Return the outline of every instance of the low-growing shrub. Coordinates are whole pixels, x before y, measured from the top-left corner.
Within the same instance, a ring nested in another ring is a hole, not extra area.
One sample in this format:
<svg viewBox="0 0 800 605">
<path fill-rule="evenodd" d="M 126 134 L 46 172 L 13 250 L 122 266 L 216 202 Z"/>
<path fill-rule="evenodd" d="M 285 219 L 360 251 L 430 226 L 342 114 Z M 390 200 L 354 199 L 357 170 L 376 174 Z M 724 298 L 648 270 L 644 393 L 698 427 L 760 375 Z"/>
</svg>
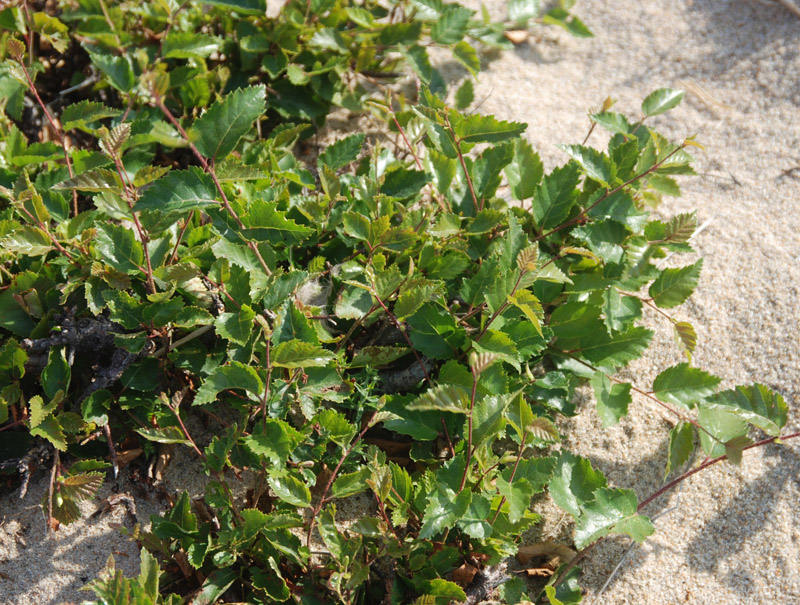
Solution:
<svg viewBox="0 0 800 605">
<path fill-rule="evenodd" d="M 0 329 L 0 416 L 7 460 L 23 469 L 25 486 L 35 455 L 53 469 L 42 507 L 51 529 L 80 518 L 79 501 L 92 497 L 124 448 L 153 454 L 157 444 L 184 444 L 210 476 L 202 502 L 180 493 L 169 512 L 132 533 L 143 547 L 141 577 L 127 580 L 112 565 L 89 585 L 102 603 L 242 602 L 444 603 L 495 597 L 512 604 L 537 596 L 520 578 L 494 577 L 489 570 L 518 551 L 522 533 L 540 520 L 530 505 L 544 491 L 575 520 L 574 544 L 527 548 L 527 553 L 552 554 L 552 576 L 539 597 L 556 604 L 580 601 L 577 562 L 597 540 L 617 532 L 641 542 L 654 530 L 632 490 L 610 487 L 588 461 L 559 446 L 558 417 L 575 415 L 574 390 L 590 381 L 605 427 L 625 416 L 635 390 L 673 414 L 666 475 L 684 466 L 698 443 L 704 461 L 657 492 L 724 458 L 738 464 L 744 449 L 775 441 L 786 421 L 786 403 L 759 384 L 718 392 L 719 379 L 690 365 L 696 331 L 665 311 L 684 303 L 697 285 L 702 262 L 660 270 L 654 262 L 669 253 L 689 253 L 694 214 L 654 221 L 647 209 L 680 190 L 673 176 L 692 174 L 691 138 L 673 144 L 648 126 L 647 120 L 678 105 L 682 92 L 663 88 L 644 98 L 641 115 L 629 120 L 606 103 L 590 119 L 611 134 L 607 149 L 563 145 L 569 162 L 549 172 L 523 136 L 526 126 L 469 111 L 480 60 L 474 45 L 509 47 L 507 32 L 550 23 L 589 36 L 566 2 L 542 15 L 536 2 L 512 0 L 507 23 L 493 23 L 463 7 L 434 0 L 350 3 L 345 0 L 291 0 L 269 18 L 263 0 L 116 4 L 100 0 L 62 0 L 57 7 L 23 3 L 3 9 L 0 183 Z M 648 390 L 615 378 L 615 372 L 644 353 L 653 334 L 639 322 L 651 310 L 670 322 L 688 361 L 665 369 Z M 371 133 L 344 133 L 329 146 L 316 145 L 315 132 L 333 111 L 344 109 L 382 126 Z M 468 75 L 453 91 L 427 56 L 428 45 L 447 46 Z M 200 409 L 211 418 L 213 436 L 191 433 L 186 420 Z M 343 519 L 340 502 L 358 503 L 363 517 Z M 766 435 L 757 443 L 748 436 L 753 426 Z"/>
</svg>

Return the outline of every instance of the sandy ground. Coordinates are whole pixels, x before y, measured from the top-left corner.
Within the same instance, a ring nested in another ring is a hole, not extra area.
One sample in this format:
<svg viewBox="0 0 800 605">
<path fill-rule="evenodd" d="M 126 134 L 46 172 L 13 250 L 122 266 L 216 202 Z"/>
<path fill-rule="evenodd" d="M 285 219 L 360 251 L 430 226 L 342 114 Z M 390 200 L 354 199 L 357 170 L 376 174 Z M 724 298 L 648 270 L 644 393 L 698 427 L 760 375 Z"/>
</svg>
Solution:
<svg viewBox="0 0 800 605">
<path fill-rule="evenodd" d="M 637 116 L 640 100 L 656 87 L 687 87 L 687 98 L 679 108 L 653 121 L 654 126 L 678 140 L 695 133 L 708 150 L 698 154 L 698 176 L 681 179 L 684 197 L 666 200 L 660 211 L 666 216 L 696 208 L 700 222 L 712 222 L 693 242 L 706 262 L 698 291 L 675 315 L 694 324 L 699 336 L 693 363 L 723 378 L 725 387 L 759 381 L 784 394 L 791 408 L 788 430 L 799 430 L 797 403 L 800 394 L 799 313 L 800 265 L 800 20 L 771 0 L 580 0 L 576 10 L 597 36 L 583 41 L 551 29 L 489 62 L 477 89 L 481 112 L 529 123 L 528 136 L 549 167 L 566 161 L 556 143 L 580 143 L 588 130 L 587 109 L 598 107 L 607 95 L 618 99 L 617 110 Z M 629 547 L 624 537 L 603 542 L 583 565 L 587 603 L 800 603 L 800 459 L 796 442 L 747 452 L 741 468 L 722 463 L 686 481 L 681 490 L 654 502 L 646 512 L 657 518 L 657 533 L 641 547 L 634 548 L 606 589 L 601 591 Z M 136 550 L 113 526 L 128 523 L 122 507 L 99 519 L 80 521 L 47 540 L 38 504 L 47 482 L 40 476 L 21 503 L 11 493 L 0 498 L 0 604 L 54 604 L 80 602 L 91 594 L 77 590 L 102 568 L 110 551 L 128 576 L 139 571 Z M 614 486 L 633 488 L 642 499 L 661 486 L 669 426 L 660 412 L 642 400 L 635 400 L 629 416 L 616 427 L 603 431 L 590 399 L 581 416 L 562 425 L 569 435 L 567 446 L 592 459 Z M 645 389 L 662 369 L 682 360 L 665 320 L 648 316 L 647 324 L 658 331 L 656 341 L 647 356 L 626 370 L 626 377 Z M 158 500 L 137 500 L 140 521 L 159 509 Z M 180 453 L 170 475 L 180 478 L 191 465 L 188 454 Z M 498 16 L 504 13 L 504 2 L 494 1 L 488 7 Z M 568 540 L 570 527 L 565 523 L 556 535 Z M 603 145 L 602 134 L 593 134 L 592 143 Z M 94 504 L 84 503 L 84 513 L 93 513 Z M 693 259 L 673 259 L 680 265 Z"/>
</svg>

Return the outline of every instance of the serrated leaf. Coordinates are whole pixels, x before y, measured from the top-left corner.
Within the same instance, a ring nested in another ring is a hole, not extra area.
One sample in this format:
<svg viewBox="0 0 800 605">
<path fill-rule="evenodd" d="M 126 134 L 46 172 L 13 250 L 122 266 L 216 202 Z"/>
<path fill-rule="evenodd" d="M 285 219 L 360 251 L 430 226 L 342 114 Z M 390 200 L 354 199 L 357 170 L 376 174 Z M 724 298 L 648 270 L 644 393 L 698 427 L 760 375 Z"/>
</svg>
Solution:
<svg viewBox="0 0 800 605">
<path fill-rule="evenodd" d="M 281 475 L 273 474 L 268 479 L 268 483 L 278 498 L 293 506 L 302 507 L 307 507 L 311 505 L 311 496 L 308 486 L 293 476 L 288 474 Z"/>
<path fill-rule="evenodd" d="M 623 365 L 641 356 L 648 346 L 653 334 L 651 330 L 639 327 L 635 327 L 624 332 L 609 336 L 606 330 L 592 332 L 591 337 L 581 341 L 581 354 L 588 360 L 599 365 Z"/>
<path fill-rule="evenodd" d="M 365 491 L 370 488 L 367 483 L 372 474 L 372 468 L 365 466 L 355 472 L 342 474 L 338 476 L 331 487 L 330 498 L 345 498 Z"/>
<path fill-rule="evenodd" d="M 480 61 L 477 53 L 474 47 L 466 40 L 462 40 L 453 47 L 453 53 L 455 57 L 472 75 L 476 75 L 480 70 Z M 464 105 L 459 105 L 458 100 L 460 91 L 469 84 L 469 91 L 472 92 L 472 80 L 467 78 L 459 89 L 459 93 L 456 94 L 456 108 L 460 110 L 468 106 L 472 102 L 472 98 Z M 474 98 L 474 92 L 469 96 Z"/>
<path fill-rule="evenodd" d="M 435 283 L 425 283 L 412 286 L 400 294 L 397 299 L 394 306 L 394 313 L 398 320 L 403 320 L 412 315 L 425 303 L 433 299 L 435 295 L 441 292 L 441 286 Z"/>
<path fill-rule="evenodd" d="M 268 458 L 274 467 L 283 467 L 296 447 L 302 442 L 304 436 L 283 420 L 269 418 L 263 421 L 259 420 L 258 426 L 250 436 L 244 438 L 244 443 L 255 455 Z"/>
<path fill-rule="evenodd" d="M 450 4 L 440 15 L 431 28 L 430 34 L 432 39 L 439 44 L 451 45 L 461 41 L 465 34 L 473 11 L 456 4 Z"/>
<path fill-rule="evenodd" d="M 680 305 L 692 294 L 698 283 L 703 262 L 702 258 L 694 264 L 675 269 L 665 269 L 649 288 L 649 294 L 655 304 L 662 308 L 670 308 Z"/>
<path fill-rule="evenodd" d="M 634 322 L 640 318 L 642 314 L 642 304 L 641 300 L 635 297 L 621 295 L 618 289 L 612 286 L 603 292 L 603 303 L 602 310 L 604 317 L 604 322 L 609 332 L 610 333 L 623 331 L 632 326 Z"/>
<path fill-rule="evenodd" d="M 534 437 L 546 442 L 558 442 L 560 438 L 557 428 L 553 422 L 548 417 L 540 416 L 532 419 L 525 425 L 525 429 Z"/>
<path fill-rule="evenodd" d="M 207 111 L 196 120 L 189 131 L 190 137 L 203 155 L 211 159 L 224 158 L 235 148 L 241 138 L 251 130 L 253 124 L 266 110 L 265 89 L 263 85 L 237 89 L 212 105 Z"/>
<path fill-rule="evenodd" d="M 0 239 L 0 246 L 4 252 L 20 254 L 32 256 L 45 256 L 53 247 L 52 241 L 45 232 L 37 227 L 26 225 Z"/>
<path fill-rule="evenodd" d="M 266 12 L 266 0 L 202 0 L 202 3 L 229 9 L 233 10 L 241 14 L 248 15 L 264 16 Z"/>
<path fill-rule="evenodd" d="M 593 121 L 608 131 L 615 134 L 628 134 L 633 127 L 624 115 L 614 112 L 601 112 L 590 116 Z"/>
<path fill-rule="evenodd" d="M 587 503 L 594 499 L 594 495 L 597 490 L 606 486 L 606 480 L 603 474 L 599 471 L 592 469 L 590 461 L 586 458 L 578 457 L 567 451 L 563 451 L 556 462 L 553 475 L 549 484 L 549 491 L 554 501 L 559 507 L 568 512 L 577 519 L 581 514 L 581 508 Z"/>
<path fill-rule="evenodd" d="M 335 359 L 335 355 L 330 351 L 328 351 L 319 345 L 293 339 L 279 344 L 273 348 L 271 359 L 272 364 L 279 367 L 291 368 L 308 367 L 325 367 L 331 360 Z"/>
<path fill-rule="evenodd" d="M 30 410 L 30 427 L 34 428 L 40 425 L 44 420 L 46 418 L 55 411 L 57 407 L 57 403 L 53 402 L 45 405 L 41 396 L 37 395 L 29 399 L 28 403 Z"/>
<path fill-rule="evenodd" d="M 519 522 L 530 506 L 530 500 L 534 494 L 534 490 L 526 478 L 515 478 L 513 484 L 509 483 L 500 476 L 495 481 L 497 489 L 501 496 L 505 497 L 509 507 L 508 518 L 511 524 L 515 524 Z"/>
<path fill-rule="evenodd" d="M 430 389 L 412 402 L 408 404 L 407 409 L 413 411 L 433 411 L 448 412 L 460 414 L 467 414 L 469 410 L 466 394 L 461 388 L 454 385 L 439 385 Z"/>
<path fill-rule="evenodd" d="M 244 303 L 237 312 L 220 314 L 214 321 L 215 327 L 219 335 L 233 342 L 244 346 L 248 341 L 253 330 L 256 313 L 252 308 Z"/>
<path fill-rule="evenodd" d="M 476 143 L 496 143 L 516 137 L 523 133 L 527 127 L 526 123 L 509 122 L 497 120 L 494 116 L 474 114 L 467 116 L 459 115 L 452 117 L 453 127 L 456 135 L 461 142 Z"/>
<path fill-rule="evenodd" d="M 684 465 L 688 460 L 694 448 L 694 429 L 692 424 L 688 422 L 681 422 L 671 429 L 670 434 L 668 450 L 669 454 L 666 467 L 665 478 L 673 471 L 678 469 Z"/>
<path fill-rule="evenodd" d="M 50 348 L 48 358 L 48 362 L 41 375 L 41 382 L 42 388 L 46 396 L 52 400 L 56 398 L 57 391 L 62 391 L 62 394 L 67 392 L 69 387 L 71 376 L 71 368 L 66 359 L 64 348 Z"/>
<path fill-rule="evenodd" d="M 103 483 L 104 472 L 99 471 L 96 471 L 64 476 L 59 478 L 60 491 L 65 498 L 69 498 L 79 502 L 92 498 Z"/>
<path fill-rule="evenodd" d="M 143 249 L 132 230 L 110 223 L 105 223 L 97 226 L 97 236 L 95 240 L 95 248 L 99 252 L 101 260 L 119 271 L 129 274 L 136 274 L 140 273 L 144 257 Z"/>
<path fill-rule="evenodd" d="M 220 45 L 220 40 L 213 36 L 192 32 L 182 32 L 170 31 L 169 35 L 163 40 L 162 51 L 163 58 L 177 58 L 181 59 L 198 58 L 205 58 L 218 49 Z"/>
<path fill-rule="evenodd" d="M 464 490 L 457 494 L 443 487 L 439 487 L 429 496 L 428 503 L 424 513 L 423 522 L 419 535 L 419 539 L 428 539 L 432 538 L 442 531 L 455 525 L 457 521 L 465 515 L 469 507 L 472 494 L 471 490 Z"/>
<path fill-rule="evenodd" d="M 302 242 L 313 233 L 313 229 L 307 226 L 299 224 L 292 219 L 286 218 L 286 213 L 277 209 L 275 202 L 257 202 L 251 203 L 250 210 L 243 220 L 247 228 L 243 233 L 247 238 L 272 244 L 296 245 Z"/>
<path fill-rule="evenodd" d="M 220 391 L 227 389 L 242 389 L 247 391 L 257 398 L 261 395 L 263 388 L 262 382 L 254 368 L 232 360 L 229 365 L 217 367 L 205 380 L 198 390 L 193 401 L 193 405 L 199 405 L 213 402 Z"/>
<path fill-rule="evenodd" d="M 653 392 L 655 396 L 665 402 L 674 404 L 688 410 L 692 409 L 714 393 L 720 382 L 720 379 L 702 370 L 690 367 L 688 363 L 681 363 L 666 369 L 657 376 L 653 384 Z"/>
<path fill-rule="evenodd" d="M 674 324 L 675 336 L 677 341 L 689 360 L 690 360 L 696 346 L 697 340 L 697 335 L 692 325 L 688 322 L 677 322 Z"/>
<path fill-rule="evenodd" d="M 116 125 L 109 131 L 103 130 L 104 134 L 101 138 L 99 146 L 104 153 L 113 159 L 120 159 L 123 147 L 130 137 L 131 129 L 131 123 L 125 122 Z"/>
<path fill-rule="evenodd" d="M 579 166 L 574 163 L 569 163 L 564 166 L 556 168 L 549 174 L 545 176 L 543 182 L 537 187 L 533 197 L 531 211 L 537 224 L 540 229 L 550 229 L 559 225 L 569 216 L 570 211 L 577 201 L 578 194 L 577 187 L 580 181 Z"/>
<path fill-rule="evenodd" d="M 142 195 L 135 205 L 137 211 L 149 210 L 156 211 L 166 214 L 171 213 L 185 213 L 191 210 L 197 210 L 216 205 L 216 191 L 212 179 L 199 168 L 192 167 L 184 171 L 172 171 L 164 177 L 154 182 Z"/>
<path fill-rule="evenodd" d="M 101 103 L 88 100 L 84 100 L 68 106 L 62 111 L 61 118 L 62 126 L 65 131 L 77 128 L 85 129 L 91 123 L 102 119 L 116 117 L 121 115 L 122 111 L 107 107 Z"/>
<path fill-rule="evenodd" d="M 706 404 L 698 408 L 697 418 L 700 429 L 698 433 L 703 451 L 710 457 L 717 457 L 725 454 L 725 443 L 740 436 L 748 435 L 749 427 L 746 421 L 736 414 L 724 409 L 715 409 Z"/>
<path fill-rule="evenodd" d="M 63 430 L 58 420 L 53 415 L 47 415 L 43 420 L 30 430 L 31 435 L 45 438 L 57 449 L 61 451 L 66 451 L 67 445 Z"/>
<path fill-rule="evenodd" d="M 596 181 L 605 187 L 608 187 L 614 178 L 615 171 L 614 166 L 609 157 L 596 149 L 579 145 L 559 145 L 559 147 L 578 163 L 582 167 L 588 178 Z"/>
<path fill-rule="evenodd" d="M 627 414 L 628 407 L 632 400 L 631 393 L 631 383 L 620 384 L 616 383 L 612 384 L 611 380 L 602 372 L 596 372 L 591 382 L 595 394 L 597 405 L 597 412 L 601 419 L 604 428 L 607 428 L 617 423 L 621 418 Z"/>
<path fill-rule="evenodd" d="M 528 141 L 523 138 L 513 140 L 514 153 L 512 161 L 505 167 L 504 171 L 511 189 L 512 197 L 516 200 L 521 201 L 533 197 L 543 177 L 544 168 L 541 160 Z"/>
<path fill-rule="evenodd" d="M 729 412 L 743 419 L 772 436 L 777 436 L 785 425 L 787 421 L 787 404 L 781 395 L 760 384 L 756 384 L 748 386 L 739 386 L 733 389 L 720 392 L 708 398 L 703 406 L 710 409 Z"/>
<path fill-rule="evenodd" d="M 454 350 L 462 346 L 466 340 L 465 330 L 457 325 L 452 315 L 439 305 L 432 303 L 426 303 L 407 320 L 411 329 L 410 338 L 415 348 L 431 358 L 442 359 L 451 356 Z"/>
<path fill-rule="evenodd" d="M 578 521 L 575 532 L 575 544 L 578 549 L 582 549 L 602 537 L 610 533 L 621 533 L 629 536 L 639 543 L 656 531 L 650 519 L 637 513 L 638 502 L 635 494 L 632 490 L 622 489 L 612 489 L 603 487 L 596 490 L 593 501 L 586 504 Z"/>
<path fill-rule="evenodd" d="M 384 181 L 381 185 L 380 190 L 383 194 L 400 199 L 405 199 L 419 194 L 423 187 L 430 182 L 431 178 L 426 172 L 417 170 L 408 169 L 401 167 L 394 167 L 384 173 Z"/>
<path fill-rule="evenodd" d="M 159 428 L 145 428 L 135 429 L 137 433 L 149 441 L 166 444 L 179 443 L 189 443 L 180 428 L 174 426 Z"/>
<path fill-rule="evenodd" d="M 83 45 L 90 57 L 93 64 L 97 67 L 106 75 L 111 86 L 121 92 L 126 93 L 130 92 L 136 83 L 136 78 L 130 60 L 127 55 L 119 56 L 94 51 L 90 45 Z"/>
<path fill-rule="evenodd" d="M 380 346 L 369 346 L 358 350 L 354 356 L 352 361 L 347 366 L 351 368 L 360 367 L 379 367 L 387 365 L 409 353 L 408 347 Z"/>
<path fill-rule="evenodd" d="M 677 106 L 682 100 L 684 96 L 684 91 L 668 88 L 662 88 L 656 90 L 648 95 L 642 102 L 642 111 L 645 116 L 651 117 L 665 112 Z"/>
<path fill-rule="evenodd" d="M 366 134 L 360 133 L 348 136 L 337 141 L 325 149 L 318 157 L 318 163 L 327 166 L 332 170 L 337 170 L 351 163 L 357 159 L 362 149 Z"/>
<path fill-rule="evenodd" d="M 54 190 L 73 189 L 97 193 L 102 192 L 109 192 L 121 194 L 123 190 L 123 186 L 119 175 L 114 171 L 100 168 L 82 173 L 71 179 L 68 179 L 54 186 Z"/>
</svg>

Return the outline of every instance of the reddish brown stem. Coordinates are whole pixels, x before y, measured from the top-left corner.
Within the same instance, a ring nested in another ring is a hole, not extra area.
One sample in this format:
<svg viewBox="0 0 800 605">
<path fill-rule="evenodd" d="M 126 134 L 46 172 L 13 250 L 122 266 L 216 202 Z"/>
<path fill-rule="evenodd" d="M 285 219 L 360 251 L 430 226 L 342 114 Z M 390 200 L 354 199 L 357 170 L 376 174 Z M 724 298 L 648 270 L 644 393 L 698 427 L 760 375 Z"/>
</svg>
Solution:
<svg viewBox="0 0 800 605">
<path fill-rule="evenodd" d="M 509 484 L 513 483 L 513 481 L 523 454 L 524 453 L 527 435 L 527 431 L 524 431 L 521 440 L 519 452 L 509 479 Z M 499 515 L 503 505 L 506 501 L 506 497 L 503 496 L 493 517 L 490 525 L 494 525 Z"/>
</svg>

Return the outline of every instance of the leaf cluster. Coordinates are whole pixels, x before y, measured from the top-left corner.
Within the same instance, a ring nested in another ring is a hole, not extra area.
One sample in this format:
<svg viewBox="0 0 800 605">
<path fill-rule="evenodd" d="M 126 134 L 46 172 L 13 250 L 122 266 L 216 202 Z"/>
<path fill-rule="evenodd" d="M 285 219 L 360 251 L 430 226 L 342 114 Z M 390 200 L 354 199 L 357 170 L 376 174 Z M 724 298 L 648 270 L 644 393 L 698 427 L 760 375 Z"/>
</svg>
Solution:
<svg viewBox="0 0 800 605">
<path fill-rule="evenodd" d="M 585 460 L 561 448 L 558 418 L 575 414 L 574 391 L 584 381 L 591 383 L 606 427 L 625 416 L 635 391 L 657 400 L 680 420 L 670 435 L 667 474 L 686 464 L 698 440 L 705 455 L 739 461 L 752 426 L 776 437 L 787 420 L 783 398 L 759 385 L 718 392 L 719 379 L 690 365 L 696 330 L 666 314 L 693 294 L 703 262 L 663 269 L 657 262 L 668 254 L 690 252 L 696 217 L 688 213 L 660 222 L 647 213 L 663 196 L 680 194 L 675 175 L 692 174 L 691 139 L 673 144 L 645 122 L 679 104 L 682 92 L 663 88 L 647 96 L 635 121 L 604 107 L 590 119 L 610 134 L 605 147 L 563 145 L 566 163 L 548 172 L 524 135 L 526 125 L 471 111 L 479 45 L 508 48 L 507 29 L 551 23 L 582 37 L 589 32 L 564 3 L 545 14 L 531 0 L 510 1 L 508 23 L 496 23 L 457 4 L 428 0 L 394 3 L 291 0 L 270 17 L 262 0 L 229 0 L 141 5 L 65 0 L 58 15 L 4 8 L 0 86 L 6 92 L 0 126 L 0 281 L 0 429 L 45 440 L 57 450 L 54 483 L 42 504 L 48 515 L 65 524 L 79 518 L 78 503 L 99 489 L 107 451 L 117 472 L 116 450 L 131 443 L 149 455 L 162 443 L 191 447 L 209 478 L 201 501 L 182 493 L 169 511 L 133 535 L 144 547 L 141 577 L 127 580 L 110 565 L 90 586 L 102 602 L 127 603 L 248 601 L 446 603 L 466 600 L 471 587 L 455 570 L 488 568 L 517 552 L 522 533 L 540 520 L 531 505 L 545 492 L 575 520 L 575 545 L 581 549 L 614 532 L 641 541 L 654 530 L 631 490 L 614 488 Z M 671 323 L 688 361 L 663 370 L 649 391 L 615 378 L 616 372 L 645 353 L 653 333 L 640 325 L 643 313 L 654 311 Z M 319 150 L 310 137 L 336 108 L 372 116 L 382 135 L 350 134 Z M 44 61 L 68 52 L 83 60 L 94 78 L 51 90 Z M 448 46 L 469 75 L 458 88 L 449 87 L 427 54 L 430 45 Z M 580 600 L 573 573 L 544 592 L 553 603 Z M 26 127 L 25 96 L 39 102 L 50 129 Z M 521 602 L 532 589 L 516 578 L 498 589 L 504 602 Z M 187 419 L 203 411 L 218 424 L 211 435 L 190 434 Z M 342 502 L 360 502 L 367 515 L 345 524 Z M 401 95 L 395 82 L 410 72 L 419 90 Z M 246 497 L 233 496 L 242 476 L 250 477 Z M 59 463 L 61 454 L 79 459 L 67 471 Z"/>
</svg>

